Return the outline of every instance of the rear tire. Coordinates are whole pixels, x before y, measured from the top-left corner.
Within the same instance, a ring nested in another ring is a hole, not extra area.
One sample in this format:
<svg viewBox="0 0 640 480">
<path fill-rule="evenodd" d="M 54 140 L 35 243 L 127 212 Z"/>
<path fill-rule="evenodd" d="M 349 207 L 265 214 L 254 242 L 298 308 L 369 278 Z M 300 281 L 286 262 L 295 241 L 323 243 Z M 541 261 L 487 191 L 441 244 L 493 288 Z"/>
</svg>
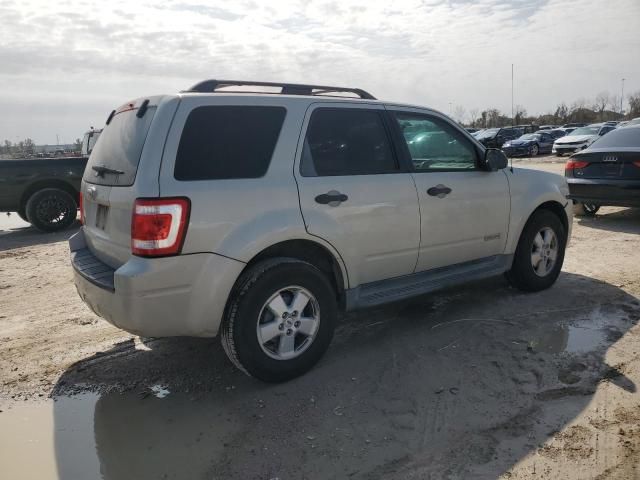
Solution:
<svg viewBox="0 0 640 480">
<path fill-rule="evenodd" d="M 530 151 L 529 153 L 531 157 L 534 157 L 538 155 L 539 151 L 539 146 L 536 144 L 535 144 L 530 147 Z"/>
<path fill-rule="evenodd" d="M 515 254 L 511 270 L 506 273 L 506 277 L 513 286 L 521 290 L 531 292 L 543 290 L 550 287 L 556 280 L 561 270 L 564 259 L 567 235 L 563 225 L 559 218 L 551 211 L 542 209 L 533 213 L 522 232 Z"/>
<path fill-rule="evenodd" d="M 291 258 L 274 258 L 258 263 L 243 274 L 238 281 L 227 306 L 221 328 L 222 344 L 230 360 L 242 371 L 265 382 L 280 382 L 290 380 L 307 372 L 320 360 L 331 342 L 337 316 L 337 301 L 335 292 L 330 282 L 322 272 L 311 264 Z M 298 305 L 299 311 L 294 309 Z"/>
<path fill-rule="evenodd" d="M 73 197 L 67 192 L 63 190 L 55 188 L 46 188 L 33 193 L 26 204 L 25 210 L 28 221 L 36 228 L 44 232 L 53 232 L 65 229 L 72 225 L 76 219 L 77 215 L 77 204 Z"/>
<path fill-rule="evenodd" d="M 594 217 L 597 212 L 600 208 L 600 206 L 595 204 L 574 203 L 573 209 L 574 215 L 579 216 L 583 216 Z"/>
</svg>

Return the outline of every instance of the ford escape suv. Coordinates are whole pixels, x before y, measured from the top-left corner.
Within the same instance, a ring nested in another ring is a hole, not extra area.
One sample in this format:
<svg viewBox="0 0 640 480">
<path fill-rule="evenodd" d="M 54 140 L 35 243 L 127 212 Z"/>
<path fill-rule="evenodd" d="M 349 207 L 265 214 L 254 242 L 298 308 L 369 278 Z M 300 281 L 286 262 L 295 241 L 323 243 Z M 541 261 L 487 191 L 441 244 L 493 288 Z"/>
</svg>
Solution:
<svg viewBox="0 0 640 480">
<path fill-rule="evenodd" d="M 144 336 L 220 336 L 229 358 L 243 371 L 265 381 L 283 381 L 304 373 L 314 365 L 328 348 L 339 311 L 370 307 L 419 295 L 447 286 L 504 273 L 513 285 L 528 292 L 549 288 L 559 275 L 573 221 L 566 180 L 558 175 L 520 168 L 508 169 L 504 153 L 483 146 L 447 116 L 430 109 L 378 101 L 364 90 L 306 85 L 207 80 L 180 94 L 148 97 L 127 103 L 112 112 L 90 158 L 81 184 L 83 228 L 69 240 L 77 291 L 94 312 L 119 328 Z"/>
</svg>

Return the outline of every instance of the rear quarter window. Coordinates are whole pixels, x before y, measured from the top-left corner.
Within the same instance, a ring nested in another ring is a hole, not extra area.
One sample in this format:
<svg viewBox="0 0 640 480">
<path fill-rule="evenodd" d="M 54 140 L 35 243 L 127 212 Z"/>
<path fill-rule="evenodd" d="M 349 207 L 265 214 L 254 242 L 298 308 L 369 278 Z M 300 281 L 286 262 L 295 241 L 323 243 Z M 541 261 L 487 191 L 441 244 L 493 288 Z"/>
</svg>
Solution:
<svg viewBox="0 0 640 480">
<path fill-rule="evenodd" d="M 287 112 L 284 107 L 254 106 L 201 106 L 191 111 L 185 123 L 179 145 L 174 170 L 174 179 L 184 181 L 225 179 L 256 178 L 264 176 L 268 168 Z"/>
</svg>

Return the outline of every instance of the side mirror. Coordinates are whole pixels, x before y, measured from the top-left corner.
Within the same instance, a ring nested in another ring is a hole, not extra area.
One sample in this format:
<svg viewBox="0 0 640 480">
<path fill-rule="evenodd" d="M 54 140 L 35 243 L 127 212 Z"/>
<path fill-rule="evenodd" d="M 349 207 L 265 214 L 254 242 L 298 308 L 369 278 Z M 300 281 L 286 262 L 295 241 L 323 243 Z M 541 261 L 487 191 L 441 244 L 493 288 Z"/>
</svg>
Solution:
<svg viewBox="0 0 640 480">
<path fill-rule="evenodd" d="M 490 148 L 485 150 L 483 165 L 485 170 L 490 171 L 495 171 L 503 169 L 507 167 L 508 163 L 508 159 L 502 150 L 498 149 Z"/>
</svg>

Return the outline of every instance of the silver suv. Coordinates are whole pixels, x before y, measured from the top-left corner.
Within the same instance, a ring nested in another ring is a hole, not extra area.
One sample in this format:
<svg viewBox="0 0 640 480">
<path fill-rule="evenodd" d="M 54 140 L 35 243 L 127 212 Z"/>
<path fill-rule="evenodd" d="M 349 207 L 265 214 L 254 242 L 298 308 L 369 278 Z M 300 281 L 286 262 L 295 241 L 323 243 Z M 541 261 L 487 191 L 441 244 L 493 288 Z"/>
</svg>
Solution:
<svg viewBox="0 0 640 480">
<path fill-rule="evenodd" d="M 82 229 L 69 240 L 78 293 L 94 312 L 119 328 L 145 336 L 220 336 L 229 358 L 243 371 L 265 381 L 284 381 L 306 372 L 321 358 L 331 340 L 339 311 L 375 306 L 430 292 L 440 288 L 504 273 L 514 286 L 531 292 L 550 287 L 559 275 L 572 222 L 566 180 L 561 176 L 525 169 L 509 169 L 501 151 L 487 149 L 445 115 L 426 108 L 376 101 L 368 92 L 357 89 L 304 85 L 208 80 L 176 95 L 156 96 L 132 101 L 113 111 L 91 155 L 82 181 Z"/>
</svg>

